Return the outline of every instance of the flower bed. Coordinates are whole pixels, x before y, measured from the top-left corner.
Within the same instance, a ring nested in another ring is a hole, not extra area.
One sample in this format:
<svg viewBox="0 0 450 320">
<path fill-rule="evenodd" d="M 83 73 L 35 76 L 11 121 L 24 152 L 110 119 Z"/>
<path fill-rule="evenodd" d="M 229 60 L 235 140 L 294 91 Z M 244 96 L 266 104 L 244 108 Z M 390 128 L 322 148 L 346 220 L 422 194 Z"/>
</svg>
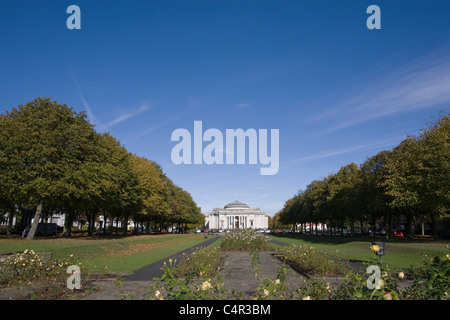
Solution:
<svg viewBox="0 0 450 320">
<path fill-rule="evenodd" d="M 253 230 L 236 230 L 226 234 L 222 243 L 221 248 L 224 250 L 265 250 L 270 249 L 270 239 L 265 235 L 257 232 Z"/>
<path fill-rule="evenodd" d="M 37 253 L 32 250 L 24 250 L 23 252 L 11 254 L 3 257 L 0 261 L 0 288 L 16 288 L 18 293 L 13 293 L 13 295 L 18 295 L 24 299 L 61 299 L 74 293 L 67 288 L 67 267 L 74 265 L 82 265 L 71 255 L 64 259 L 54 259 L 52 253 Z M 83 275 L 85 280 L 88 275 Z"/>
</svg>

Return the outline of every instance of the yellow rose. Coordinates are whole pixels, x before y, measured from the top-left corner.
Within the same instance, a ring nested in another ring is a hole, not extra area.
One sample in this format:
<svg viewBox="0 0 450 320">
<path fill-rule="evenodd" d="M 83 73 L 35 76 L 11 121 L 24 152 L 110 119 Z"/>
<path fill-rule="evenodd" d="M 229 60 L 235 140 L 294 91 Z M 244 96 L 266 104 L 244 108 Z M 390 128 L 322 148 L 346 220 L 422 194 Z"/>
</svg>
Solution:
<svg viewBox="0 0 450 320">
<path fill-rule="evenodd" d="M 201 288 L 202 290 L 206 290 L 212 288 L 211 284 L 207 281 L 204 281 L 202 284 Z"/>
</svg>

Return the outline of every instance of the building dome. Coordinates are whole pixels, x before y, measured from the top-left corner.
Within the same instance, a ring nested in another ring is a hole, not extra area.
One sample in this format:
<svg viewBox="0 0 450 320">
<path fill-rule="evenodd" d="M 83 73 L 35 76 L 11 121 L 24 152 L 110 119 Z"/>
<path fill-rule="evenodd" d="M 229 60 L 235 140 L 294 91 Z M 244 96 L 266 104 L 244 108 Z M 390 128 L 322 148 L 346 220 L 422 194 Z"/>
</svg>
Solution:
<svg viewBox="0 0 450 320">
<path fill-rule="evenodd" d="M 250 208 L 247 204 L 237 201 L 226 204 L 223 209 L 219 208 L 214 208 L 205 220 L 205 226 L 210 230 L 239 229 L 268 229 L 268 217 L 265 212 L 258 208 Z"/>
<path fill-rule="evenodd" d="M 247 204 L 237 201 L 233 201 L 235 202 L 230 203 L 226 205 L 225 205 L 224 209 L 249 209 L 249 206 Z"/>
</svg>

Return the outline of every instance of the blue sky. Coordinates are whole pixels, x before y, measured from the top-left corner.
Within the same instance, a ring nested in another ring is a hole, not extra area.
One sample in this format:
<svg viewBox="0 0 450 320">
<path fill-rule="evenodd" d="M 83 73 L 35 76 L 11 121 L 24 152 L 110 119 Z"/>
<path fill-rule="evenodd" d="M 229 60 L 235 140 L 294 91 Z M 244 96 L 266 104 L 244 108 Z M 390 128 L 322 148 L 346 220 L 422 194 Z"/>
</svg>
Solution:
<svg viewBox="0 0 450 320">
<path fill-rule="evenodd" d="M 110 131 L 129 151 L 158 162 L 173 181 L 191 194 L 204 213 L 238 199 L 271 215 L 282 209 L 284 202 L 312 181 L 324 177 L 351 162 L 359 163 L 382 150 L 391 149 L 409 134 L 415 134 L 437 115 L 439 110 L 448 111 L 450 99 L 450 1 L 313 0 L 309 1 L 258 0 L 108 1 L 17 1 L 0 1 L 0 112 L 41 96 L 49 97 L 86 113 L 99 132 Z M 260 176 L 260 165 L 173 165 L 170 152 L 176 143 L 170 140 L 174 129 L 184 128 L 193 133 L 194 120 L 202 120 L 204 129 L 280 129 L 280 169 L 276 175 Z M 81 8 L 81 30 L 68 30 L 66 8 L 73 3 Z M 368 30 L 366 8 L 373 3 L 381 8 L 381 30 Z"/>
</svg>

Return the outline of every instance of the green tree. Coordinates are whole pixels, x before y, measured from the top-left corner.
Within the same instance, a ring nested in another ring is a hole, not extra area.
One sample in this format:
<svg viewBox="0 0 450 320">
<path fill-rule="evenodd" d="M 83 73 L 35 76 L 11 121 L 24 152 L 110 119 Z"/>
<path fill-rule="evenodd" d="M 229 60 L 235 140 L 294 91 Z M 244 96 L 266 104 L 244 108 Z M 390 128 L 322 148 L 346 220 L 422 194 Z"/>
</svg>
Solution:
<svg viewBox="0 0 450 320">
<path fill-rule="evenodd" d="M 342 167 L 341 168 L 334 177 L 333 182 L 335 183 L 330 183 L 331 196 L 329 201 L 332 201 L 334 207 L 337 214 L 336 218 L 341 219 L 341 228 L 344 228 L 345 220 L 348 219 L 350 223 L 351 233 L 353 236 L 354 232 L 354 221 L 360 211 L 358 198 L 360 197 L 360 178 L 358 165 L 353 162 Z"/>
<path fill-rule="evenodd" d="M 60 104 L 48 98 L 39 97 L 24 105 L 20 105 L 5 114 L 10 125 L 6 125 L 2 130 L 4 142 L 2 144 L 3 154 L 2 169 L 7 171 L 7 176 L 2 178 L 15 194 L 15 201 L 22 204 L 36 206 L 35 219 L 27 238 L 32 240 L 43 211 L 43 206 L 57 207 L 63 204 L 68 195 L 64 177 L 71 171 L 76 169 L 82 163 L 89 152 L 88 146 L 91 138 L 95 133 L 92 127 L 87 120 L 83 112 L 77 113 L 66 105 Z"/>
<path fill-rule="evenodd" d="M 90 223 L 89 231 L 91 235 L 93 234 L 96 218 L 99 214 L 103 214 L 105 219 L 105 228 L 107 218 L 121 218 L 124 223 L 124 233 L 127 234 L 128 221 L 133 212 L 140 209 L 141 191 L 138 178 L 138 174 L 132 162 L 131 155 L 113 136 L 108 133 L 100 134 L 100 143 L 99 147 L 101 156 L 101 164 L 98 173 L 100 177 L 99 183 L 102 187 L 101 200 L 96 203 L 88 213 Z"/>
<path fill-rule="evenodd" d="M 410 136 L 399 144 L 388 158 L 385 164 L 384 180 L 381 185 L 386 187 L 386 192 L 392 199 L 390 203 L 391 207 L 403 213 L 408 221 L 409 234 L 412 239 L 414 233 L 414 225 L 421 213 L 420 198 L 420 190 L 423 183 L 423 178 L 418 170 L 421 165 L 423 154 L 420 153 L 419 142 L 415 137 Z"/>
<path fill-rule="evenodd" d="M 8 219 L 7 232 L 7 237 L 11 237 L 12 226 L 12 222 L 16 212 L 15 204 L 17 203 L 17 189 L 13 173 L 8 169 L 10 165 L 8 157 L 8 153 L 11 148 L 8 139 L 2 138 L 0 141 L 0 211 L 2 215 Z M 7 137 L 12 131 L 12 124 L 10 118 L 0 113 L 0 137 Z"/>
<path fill-rule="evenodd" d="M 170 212 L 170 208 L 167 199 L 167 187 L 164 179 L 164 175 L 159 165 L 156 163 L 145 158 L 133 154 L 131 156 L 131 160 L 137 174 L 140 189 L 139 208 L 135 213 L 134 218 L 136 222 L 141 220 L 145 222 L 148 231 L 149 230 L 150 221 L 155 221 L 166 213 Z"/>
<path fill-rule="evenodd" d="M 168 201 L 169 199 L 169 205 L 171 209 L 171 213 L 168 217 L 168 221 L 177 224 L 186 228 L 188 223 L 198 223 L 204 219 L 197 205 L 194 201 L 189 193 L 173 183 L 170 179 L 167 184 L 169 193 Z"/>
<path fill-rule="evenodd" d="M 372 235 L 375 236 L 376 220 L 384 216 L 387 224 L 387 233 L 390 234 L 390 222 L 395 212 L 399 212 L 389 206 L 389 204 L 392 200 L 391 196 L 388 195 L 384 183 L 384 174 L 385 168 L 384 166 L 392 151 L 382 151 L 377 154 L 369 158 L 360 166 L 361 188 L 360 199 L 362 202 L 362 213 L 360 217 L 361 221 L 361 230 L 362 228 L 362 220 L 367 218 L 370 220 L 372 227 Z"/>
<path fill-rule="evenodd" d="M 421 160 L 421 165 L 418 169 L 420 176 L 423 177 L 423 183 L 420 187 L 420 200 L 421 206 L 425 212 L 428 212 L 433 224 L 433 233 L 437 237 L 436 221 L 443 214 L 449 211 L 450 205 L 450 114 L 445 114 L 435 121 L 422 131 L 418 138 L 420 145 L 422 159 Z"/>
</svg>

